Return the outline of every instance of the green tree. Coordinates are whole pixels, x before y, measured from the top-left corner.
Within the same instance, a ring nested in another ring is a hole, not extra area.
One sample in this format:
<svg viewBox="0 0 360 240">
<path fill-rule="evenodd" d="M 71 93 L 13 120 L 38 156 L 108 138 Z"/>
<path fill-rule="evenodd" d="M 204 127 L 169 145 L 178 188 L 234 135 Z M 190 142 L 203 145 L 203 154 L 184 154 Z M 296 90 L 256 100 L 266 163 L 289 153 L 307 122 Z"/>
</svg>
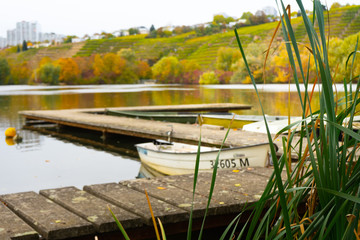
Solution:
<svg viewBox="0 0 360 240">
<path fill-rule="evenodd" d="M 51 63 L 47 63 L 43 65 L 38 69 L 38 74 L 39 80 L 43 83 L 49 84 L 52 85 L 57 85 L 59 82 L 60 70 L 61 70 L 60 66 L 55 66 L 55 65 Z"/>
<path fill-rule="evenodd" d="M 130 28 L 129 31 L 129 35 L 136 35 L 140 33 L 139 30 L 140 29 L 134 28 Z"/>
<path fill-rule="evenodd" d="M 180 68 L 180 64 L 177 58 L 172 56 L 170 57 L 164 57 L 160 59 L 157 63 L 152 66 L 153 77 L 156 79 L 161 83 L 166 83 L 175 82 L 180 79 L 179 78 Z"/>
<path fill-rule="evenodd" d="M 219 25 L 224 24 L 226 24 L 226 18 L 222 15 L 214 15 L 213 20 L 213 24 Z"/>
<path fill-rule="evenodd" d="M 3 85 L 3 84 L 7 84 L 9 76 L 10 76 L 10 68 L 8 62 L 5 58 L 1 57 L 0 58 L 0 84 Z"/>
<path fill-rule="evenodd" d="M 230 70 L 232 65 L 240 59 L 241 55 L 239 51 L 239 50 L 232 48 L 224 47 L 220 47 L 217 54 L 216 64 L 216 68 L 220 70 L 227 71 L 229 71 Z"/>
<path fill-rule="evenodd" d="M 250 12 L 244 12 L 241 17 L 241 19 L 245 19 L 246 20 L 246 24 L 249 25 L 251 24 L 251 20 L 249 19 L 254 15 Z"/>
<path fill-rule="evenodd" d="M 22 51 L 27 51 L 28 50 L 27 43 L 24 39 L 22 46 Z"/>
<path fill-rule="evenodd" d="M 64 39 L 64 43 L 71 43 L 73 38 L 77 38 L 77 36 L 73 35 L 69 35 L 65 37 L 67 38 Z"/>
<path fill-rule="evenodd" d="M 125 49 L 121 49 L 121 50 L 117 52 L 117 56 L 118 55 L 129 62 L 134 63 L 136 61 L 136 57 L 135 52 L 131 49 L 127 48 Z"/>
<path fill-rule="evenodd" d="M 330 10 L 332 10 L 336 8 L 339 8 L 343 5 L 339 4 L 341 3 L 335 2 L 331 5 Z"/>
<path fill-rule="evenodd" d="M 155 25 L 151 25 L 150 29 L 149 30 L 149 35 L 146 37 L 151 38 L 156 38 L 157 36 L 157 32 L 154 26 Z"/>
<path fill-rule="evenodd" d="M 199 80 L 199 84 L 219 84 L 219 80 L 214 71 L 206 71 L 208 72 L 204 72 L 201 76 Z"/>
<path fill-rule="evenodd" d="M 151 32 L 156 30 L 153 24 L 152 24 L 149 30 Z"/>
</svg>

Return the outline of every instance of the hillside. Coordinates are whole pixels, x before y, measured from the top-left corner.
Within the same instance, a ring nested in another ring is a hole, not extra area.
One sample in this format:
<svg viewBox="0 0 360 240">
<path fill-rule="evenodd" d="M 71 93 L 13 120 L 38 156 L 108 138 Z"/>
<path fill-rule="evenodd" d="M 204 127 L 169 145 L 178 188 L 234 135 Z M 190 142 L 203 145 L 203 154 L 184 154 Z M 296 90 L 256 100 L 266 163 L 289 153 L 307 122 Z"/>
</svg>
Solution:
<svg viewBox="0 0 360 240">
<path fill-rule="evenodd" d="M 230 30 L 226 32 L 208 36 L 198 37 L 192 32 L 167 38 L 146 38 L 146 35 L 135 35 L 110 39 L 90 40 L 83 43 L 71 44 L 34 50 L 28 53 L 15 53 L 7 57 L 18 59 L 23 59 L 30 62 L 34 68 L 43 57 L 49 57 L 52 59 L 57 59 L 61 57 L 80 56 L 88 56 L 99 53 L 116 52 L 124 48 L 130 48 L 135 51 L 138 58 L 145 60 L 152 64 L 164 56 L 171 55 L 175 56 L 180 60 L 185 59 L 194 60 L 200 64 L 203 69 L 206 69 L 214 67 L 218 50 L 221 47 L 237 47 L 234 32 Z M 360 31 L 360 5 L 337 8 L 324 13 L 327 26 L 327 33 L 332 37 L 344 38 Z M 259 25 L 238 28 L 238 32 L 244 45 L 251 42 L 264 42 L 268 43 L 278 22 L 273 22 Z M 295 35 L 298 41 L 306 41 L 305 34 L 305 28 L 301 18 L 292 18 L 292 23 L 295 30 Z M 281 40 L 281 31 L 276 39 Z"/>
</svg>

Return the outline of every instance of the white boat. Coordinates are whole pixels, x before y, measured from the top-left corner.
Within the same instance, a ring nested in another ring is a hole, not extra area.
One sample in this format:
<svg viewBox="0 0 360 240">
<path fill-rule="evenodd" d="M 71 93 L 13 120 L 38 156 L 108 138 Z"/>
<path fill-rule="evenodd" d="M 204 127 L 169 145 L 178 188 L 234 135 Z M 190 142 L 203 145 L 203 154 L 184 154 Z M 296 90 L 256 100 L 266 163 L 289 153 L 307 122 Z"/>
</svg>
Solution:
<svg viewBox="0 0 360 240">
<path fill-rule="evenodd" d="M 141 162 L 161 173 L 168 175 L 188 174 L 194 172 L 198 146 L 187 144 L 157 140 L 153 142 L 143 143 L 135 145 L 139 154 Z M 267 143 L 248 146 L 229 148 L 223 148 L 220 153 L 218 164 L 218 168 L 223 169 L 237 169 L 243 167 L 266 167 L 269 163 L 269 144 Z M 215 165 L 216 158 L 220 148 L 201 146 L 200 162 L 199 167 L 200 171 L 212 170 Z"/>
<path fill-rule="evenodd" d="M 266 127 L 264 121 L 260 121 L 258 122 L 251 123 L 243 126 L 242 130 L 247 131 L 262 133 L 267 133 Z M 268 123 L 268 127 L 271 135 L 272 134 L 276 134 L 281 130 L 287 126 L 288 126 L 288 119 L 282 119 L 284 120 L 280 120 L 269 122 Z M 301 121 L 302 117 L 290 117 L 290 123 L 294 123 L 298 121 Z M 301 128 L 301 124 L 293 126 L 292 130 L 299 131 Z"/>
</svg>

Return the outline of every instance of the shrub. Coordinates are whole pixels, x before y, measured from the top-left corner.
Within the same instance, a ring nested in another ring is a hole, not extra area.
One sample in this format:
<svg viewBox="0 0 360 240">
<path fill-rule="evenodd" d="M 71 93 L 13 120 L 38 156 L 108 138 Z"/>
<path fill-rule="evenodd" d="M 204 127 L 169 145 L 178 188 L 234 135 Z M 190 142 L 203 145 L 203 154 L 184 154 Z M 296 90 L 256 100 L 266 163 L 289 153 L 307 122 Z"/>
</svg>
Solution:
<svg viewBox="0 0 360 240">
<path fill-rule="evenodd" d="M 214 71 L 206 71 L 208 72 L 204 72 L 201 76 L 199 80 L 199 84 L 219 84 L 219 80 L 217 76 Z"/>
</svg>

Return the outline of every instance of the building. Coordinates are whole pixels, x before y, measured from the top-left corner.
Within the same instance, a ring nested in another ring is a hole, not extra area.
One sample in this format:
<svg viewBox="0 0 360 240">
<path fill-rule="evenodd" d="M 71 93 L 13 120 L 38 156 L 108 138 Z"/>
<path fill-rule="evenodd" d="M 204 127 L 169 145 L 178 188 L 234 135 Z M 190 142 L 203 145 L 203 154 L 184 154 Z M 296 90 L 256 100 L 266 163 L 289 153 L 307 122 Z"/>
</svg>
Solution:
<svg viewBox="0 0 360 240">
<path fill-rule="evenodd" d="M 3 48 L 5 48 L 7 45 L 7 39 L 2 37 L 0 37 L 0 49 Z"/>
<path fill-rule="evenodd" d="M 17 38 L 16 29 L 12 29 L 14 30 L 7 30 L 7 43 L 9 46 L 13 46 L 17 45 L 17 41 L 18 43 Z"/>
<path fill-rule="evenodd" d="M 136 29 L 138 29 L 140 34 L 149 34 L 149 30 L 145 27 L 143 26 L 141 26 Z"/>
<path fill-rule="evenodd" d="M 64 35 L 61 35 L 53 33 L 42 33 L 41 30 L 40 24 L 36 22 L 31 22 L 24 21 L 20 22 L 16 22 L 16 28 L 11 30 L 7 30 L 7 32 L 6 45 L 11 46 L 21 45 L 24 41 L 35 43 L 42 42 L 48 42 L 61 43 L 65 37 Z"/>
</svg>

